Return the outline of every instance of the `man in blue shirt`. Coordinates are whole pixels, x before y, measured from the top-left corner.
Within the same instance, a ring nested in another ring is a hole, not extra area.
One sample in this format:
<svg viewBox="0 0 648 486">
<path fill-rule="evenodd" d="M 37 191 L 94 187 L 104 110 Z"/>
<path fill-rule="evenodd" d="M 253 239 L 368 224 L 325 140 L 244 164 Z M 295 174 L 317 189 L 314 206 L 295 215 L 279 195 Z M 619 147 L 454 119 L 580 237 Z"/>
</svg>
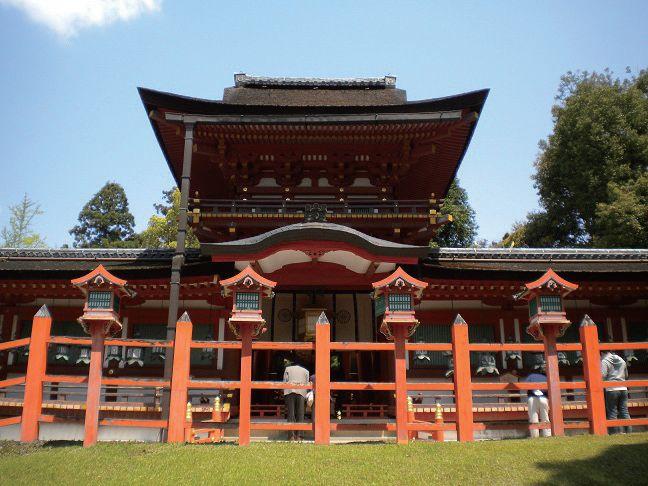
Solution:
<svg viewBox="0 0 648 486">
<path fill-rule="evenodd" d="M 533 389 L 528 391 L 528 415 L 530 424 L 545 423 L 549 423 L 549 405 L 547 395 L 545 391 L 538 389 Z M 539 372 L 531 372 L 524 381 L 536 383 L 547 383 L 547 378 L 543 373 Z M 535 438 L 539 437 L 539 429 L 530 429 L 531 438 Z M 551 429 L 541 429 L 541 435 L 548 438 L 551 434 Z"/>
</svg>

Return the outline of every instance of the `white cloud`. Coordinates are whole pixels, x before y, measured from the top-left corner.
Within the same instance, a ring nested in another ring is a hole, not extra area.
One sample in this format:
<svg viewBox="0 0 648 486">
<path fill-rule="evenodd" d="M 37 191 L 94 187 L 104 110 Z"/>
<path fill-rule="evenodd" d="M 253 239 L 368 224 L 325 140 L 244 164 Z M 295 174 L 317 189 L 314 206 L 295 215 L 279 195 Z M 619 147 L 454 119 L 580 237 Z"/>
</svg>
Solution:
<svg viewBox="0 0 648 486">
<path fill-rule="evenodd" d="M 117 21 L 126 21 L 159 9 L 161 0 L 0 0 L 0 4 L 16 7 L 26 12 L 32 20 L 45 25 L 63 37 L 70 37 L 75 35 L 80 29 L 97 26 L 104 26 Z"/>
</svg>

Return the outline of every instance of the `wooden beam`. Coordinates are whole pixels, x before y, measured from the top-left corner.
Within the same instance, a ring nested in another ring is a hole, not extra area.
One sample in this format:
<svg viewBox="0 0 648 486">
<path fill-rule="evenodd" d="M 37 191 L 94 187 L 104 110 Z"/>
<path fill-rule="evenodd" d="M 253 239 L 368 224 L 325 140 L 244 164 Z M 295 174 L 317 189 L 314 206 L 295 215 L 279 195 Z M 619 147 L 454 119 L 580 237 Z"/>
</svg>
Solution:
<svg viewBox="0 0 648 486">
<path fill-rule="evenodd" d="M 315 326 L 316 335 L 315 340 L 316 349 L 315 358 L 315 390 L 314 394 L 315 398 L 314 408 L 315 420 L 315 444 L 328 445 L 330 442 L 330 393 L 331 389 L 330 376 L 330 323 L 323 312 L 318 319 Z"/>
<path fill-rule="evenodd" d="M 91 359 L 89 367 L 86 402 L 86 406 L 84 426 L 84 437 L 83 446 L 88 447 L 96 444 L 98 435 L 99 410 L 101 395 L 102 373 L 104 346 L 105 328 L 103 322 L 94 322 L 90 324 L 91 342 Z"/>
<path fill-rule="evenodd" d="M 185 312 L 176 323 L 175 344 L 173 355 L 173 365 L 171 379 L 171 390 L 170 399 L 167 441 L 171 443 L 180 443 L 185 441 L 185 420 L 189 378 L 190 370 L 190 362 L 192 331 L 193 326 L 188 314 Z"/>
<path fill-rule="evenodd" d="M 242 346 L 241 351 L 240 374 L 239 407 L 239 446 L 246 446 L 250 444 L 251 402 L 251 372 L 252 350 L 252 331 L 254 324 L 251 322 L 241 323 L 241 340 Z"/>
<path fill-rule="evenodd" d="M 583 375 L 587 384 L 586 395 L 590 433 L 597 435 L 607 435 L 606 414 L 603 383 L 600 366 L 600 354 L 598 334 L 597 328 L 594 322 L 586 315 L 582 321 L 579 330 L 580 338 L 583 350 Z"/>
<path fill-rule="evenodd" d="M 29 357 L 25 379 L 24 403 L 22 413 L 21 442 L 33 442 L 39 440 L 39 424 L 38 419 L 41 413 L 42 406 L 43 388 L 42 383 L 46 372 L 47 360 L 47 341 L 50 334 L 52 319 L 47 306 L 43 305 L 33 318 L 31 338 L 29 349 Z"/>
<path fill-rule="evenodd" d="M 557 355 L 556 343 L 557 325 L 545 325 L 543 328 L 543 339 L 545 350 L 546 371 L 549 399 L 549 412 L 551 425 L 552 435 L 556 436 L 560 436 L 564 435 L 564 424 L 562 406 L 559 369 L 559 365 Z"/>
<path fill-rule="evenodd" d="M 454 364 L 454 372 L 453 376 L 454 382 L 455 394 L 457 430 L 457 439 L 461 442 L 474 441 L 474 431 L 472 403 L 472 392 L 470 362 L 470 354 L 468 350 L 468 326 L 464 319 L 459 315 L 457 315 L 452 325 L 452 348 Z"/>
</svg>

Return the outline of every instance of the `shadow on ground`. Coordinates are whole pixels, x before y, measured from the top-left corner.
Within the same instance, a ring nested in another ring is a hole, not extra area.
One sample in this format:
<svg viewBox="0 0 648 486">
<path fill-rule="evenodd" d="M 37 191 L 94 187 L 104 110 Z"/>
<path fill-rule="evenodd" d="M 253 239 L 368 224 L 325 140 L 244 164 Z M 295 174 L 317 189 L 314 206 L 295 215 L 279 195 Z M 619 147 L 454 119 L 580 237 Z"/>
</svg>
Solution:
<svg viewBox="0 0 648 486">
<path fill-rule="evenodd" d="M 577 460 L 571 460 L 567 457 L 557 458 L 556 462 L 538 462 L 537 467 L 550 473 L 549 479 L 537 484 L 546 485 L 562 484 L 576 486 L 602 484 L 644 485 L 648 484 L 648 442 L 638 444 L 614 445 L 607 448 L 600 454 L 589 459 Z"/>
</svg>

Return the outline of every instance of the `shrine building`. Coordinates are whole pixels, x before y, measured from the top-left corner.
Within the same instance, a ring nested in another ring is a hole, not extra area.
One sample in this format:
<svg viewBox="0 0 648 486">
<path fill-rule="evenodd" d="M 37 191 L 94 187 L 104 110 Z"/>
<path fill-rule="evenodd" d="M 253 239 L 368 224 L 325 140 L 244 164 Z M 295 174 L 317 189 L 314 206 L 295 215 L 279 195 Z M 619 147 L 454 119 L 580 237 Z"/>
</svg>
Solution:
<svg viewBox="0 0 648 486">
<path fill-rule="evenodd" d="M 486 101 L 488 90 L 411 102 L 393 77 L 333 79 L 259 77 L 236 73 L 233 86 L 225 89 L 221 100 L 205 100 L 142 88 L 139 92 L 147 119 L 182 196 L 176 249 L 0 249 L 0 438 L 20 440 L 83 440 L 86 446 L 101 440 L 196 442 L 280 440 L 294 430 L 319 444 L 356 440 L 468 440 L 526 436 L 532 428 L 550 428 L 554 434 L 585 432 L 602 435 L 612 426 L 648 427 L 648 249 L 435 248 L 429 245 L 439 228 L 453 219 L 442 211 L 444 199 L 464 157 Z M 602 380 L 598 363 L 604 350 L 616 350 L 629 363 L 630 420 L 606 420 L 602 391 L 611 384 Z M 546 370 L 547 383 L 532 384 L 550 395 L 551 423 L 528 425 L 526 400 L 530 386 L 520 380 L 532 370 Z M 314 391 L 315 406 L 303 423 L 286 423 L 283 390 L 296 387 Z M 300 361 L 318 379 L 301 385 L 283 383 L 285 363 Z M 184 248 L 188 227 L 199 238 L 201 248 Z"/>
</svg>

